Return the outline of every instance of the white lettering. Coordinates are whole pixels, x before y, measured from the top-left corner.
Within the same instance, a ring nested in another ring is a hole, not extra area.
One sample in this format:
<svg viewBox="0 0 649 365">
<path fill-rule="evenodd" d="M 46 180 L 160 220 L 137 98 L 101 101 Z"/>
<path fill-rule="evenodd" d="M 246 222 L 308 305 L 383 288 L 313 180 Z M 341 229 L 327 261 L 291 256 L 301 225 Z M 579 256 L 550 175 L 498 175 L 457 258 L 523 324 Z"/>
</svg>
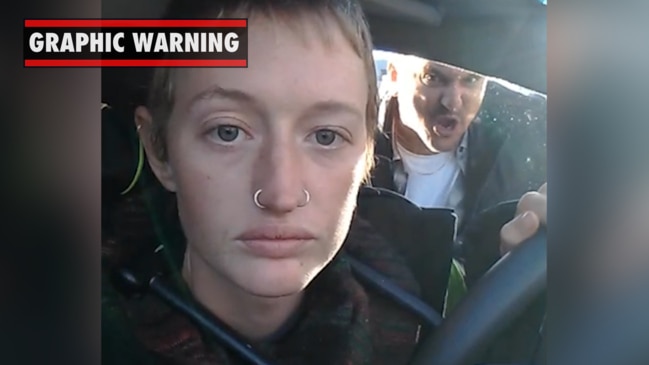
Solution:
<svg viewBox="0 0 649 365">
<path fill-rule="evenodd" d="M 213 33 L 209 33 L 208 38 L 209 36 L 209 52 L 222 52 L 222 34 L 218 32 L 218 36 Z"/>
<path fill-rule="evenodd" d="M 166 39 L 165 34 L 158 34 L 156 39 L 156 43 L 154 48 L 154 52 L 167 52 L 169 51 L 168 46 Z"/>
<path fill-rule="evenodd" d="M 87 45 L 88 45 L 89 41 L 89 36 L 85 33 L 77 33 L 76 36 L 76 52 L 82 52 L 82 48 Z"/>
<path fill-rule="evenodd" d="M 103 40 L 102 42 L 104 49 L 103 53 L 104 52 L 108 53 L 112 52 L 112 50 L 111 37 L 110 39 L 111 34 L 109 33 L 101 33 L 102 37 L 103 35 Z"/>
<path fill-rule="evenodd" d="M 51 52 L 59 52 L 57 45 L 59 38 L 57 34 L 53 33 L 47 33 L 46 36 L 46 52 L 50 53 Z"/>
<path fill-rule="evenodd" d="M 114 33 L 106 33 L 96 32 L 92 33 L 72 32 L 58 34 L 54 32 L 42 33 L 36 32 L 30 35 L 29 46 L 32 52 L 64 53 L 87 52 L 95 53 L 106 52 L 125 52 L 124 32 Z M 136 43 L 137 47 L 141 47 Z"/>
<path fill-rule="evenodd" d="M 204 52 L 207 47 L 207 34 L 205 33 L 200 33 L 201 44 L 200 47 L 200 52 Z"/>
<path fill-rule="evenodd" d="M 199 52 L 199 41 L 198 37 L 199 33 L 192 33 L 190 34 L 186 34 L 185 39 L 185 51 L 188 52 Z"/>
<path fill-rule="evenodd" d="M 124 33 L 122 32 L 118 32 L 113 38 L 113 43 L 112 41 L 113 47 L 117 52 L 122 53 L 124 52 L 124 45 L 119 42 L 124 40 Z"/>
<path fill-rule="evenodd" d="M 181 34 L 177 33 L 171 33 L 170 36 L 171 36 L 170 47 L 170 52 L 183 52 L 183 48 L 182 45 L 183 41 L 183 37 Z"/>
<path fill-rule="evenodd" d="M 61 46 L 59 51 L 62 52 L 74 52 L 75 50 L 73 39 L 71 33 L 64 33 L 62 39 Z"/>
<path fill-rule="evenodd" d="M 91 33 L 90 36 L 90 52 L 103 52 L 103 43 L 102 34 L 100 33 Z"/>
<path fill-rule="evenodd" d="M 182 33 L 175 32 L 169 33 L 150 33 L 133 33 L 132 36 L 136 52 L 141 53 L 147 53 L 151 52 L 160 53 L 204 52 L 219 53 L 226 51 L 231 53 L 239 51 L 240 43 L 239 35 L 233 32 L 229 33 L 192 32 Z M 119 52 L 124 52 L 124 46 L 118 46 L 117 40 L 113 38 L 113 46 L 115 49 L 120 48 Z M 114 37 L 123 36 L 120 33 Z M 107 47 L 109 45 L 107 40 Z"/>
<path fill-rule="evenodd" d="M 39 32 L 35 32 L 30 36 L 29 43 L 30 48 L 32 51 L 37 53 L 42 51 L 44 47 L 43 35 Z"/>
<path fill-rule="evenodd" d="M 153 39 L 153 33 L 134 33 L 133 38 L 136 50 L 136 52 L 141 53 L 146 53 L 151 52 L 151 47 Z"/>
<path fill-rule="evenodd" d="M 237 51 L 239 46 L 238 34 L 234 33 L 229 33 L 226 35 L 225 42 L 225 46 L 227 51 L 232 53 Z"/>
</svg>

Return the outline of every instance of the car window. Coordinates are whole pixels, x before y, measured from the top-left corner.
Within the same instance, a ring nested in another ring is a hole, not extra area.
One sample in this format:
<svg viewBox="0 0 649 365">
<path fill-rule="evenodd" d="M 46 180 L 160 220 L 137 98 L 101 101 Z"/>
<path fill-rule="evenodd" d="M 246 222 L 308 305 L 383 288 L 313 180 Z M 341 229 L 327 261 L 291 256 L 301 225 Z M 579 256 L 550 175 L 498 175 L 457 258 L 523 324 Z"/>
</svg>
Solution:
<svg viewBox="0 0 649 365">
<path fill-rule="evenodd" d="M 483 75 L 471 70 L 457 69 L 469 75 L 473 74 L 479 77 L 483 77 L 487 80 L 485 93 L 481 103 L 479 116 L 498 122 L 499 118 L 504 122 L 519 119 L 525 123 L 541 121 L 545 125 L 546 106 L 547 98 L 546 94 L 520 86 L 507 80 L 487 75 Z M 386 50 L 376 49 L 374 55 L 379 95 L 382 100 L 396 92 L 394 83 L 390 81 L 388 73 L 388 66 L 390 62 L 407 55 Z M 432 62 L 442 67 L 455 66 L 436 61 Z"/>
<path fill-rule="evenodd" d="M 406 80 L 415 76 L 404 84 L 400 83 L 402 74 L 397 71 L 397 82 L 392 81 L 388 70 L 390 63 L 410 65 L 411 59 L 408 55 L 379 49 L 374 52 L 378 86 L 381 102 L 379 112 L 379 127 L 383 129 L 389 100 L 404 88 L 410 99 L 402 99 L 398 108 L 403 109 L 402 102 L 416 105 L 409 118 L 418 118 L 429 123 L 439 114 L 457 115 L 461 118 L 466 117 L 471 125 L 481 124 L 475 128 L 469 129 L 469 137 L 472 129 L 486 138 L 484 144 L 485 148 L 470 144 L 469 150 L 475 152 L 474 156 L 484 153 L 491 154 L 497 153 L 503 158 L 509 160 L 514 171 L 523 171 L 519 176 L 521 184 L 509 191 L 537 190 L 545 178 L 546 168 L 546 146 L 547 98 L 545 94 L 526 88 L 504 79 L 482 74 L 434 60 L 430 61 L 416 58 L 411 66 L 406 66 Z M 450 112 L 441 100 L 449 93 L 450 88 L 456 87 L 461 94 L 453 107 L 458 110 Z M 483 205 L 490 206 L 499 203 L 498 198 L 491 198 L 492 194 L 485 194 L 481 197 Z M 490 144 L 487 139 L 494 140 L 497 146 Z M 490 174 L 483 175 L 483 179 L 489 179 Z M 498 174 L 497 167 L 492 174 Z"/>
<path fill-rule="evenodd" d="M 405 54 L 379 49 L 374 49 L 373 54 L 374 58 L 378 85 L 380 91 L 382 86 L 386 89 L 388 82 L 387 82 L 388 65 L 391 60 L 401 56 L 406 56 Z M 543 93 L 523 87 L 504 79 L 500 79 L 489 75 L 481 75 L 488 78 L 491 84 L 498 83 L 510 89 L 515 92 L 527 95 L 535 94 L 536 95 L 546 97 Z M 477 72 L 470 70 L 465 70 L 466 72 L 478 74 Z M 545 4 L 546 4 L 546 0 L 538 0 Z M 437 63 L 444 65 L 441 61 Z M 452 65 L 450 65 L 456 67 L 458 66 Z"/>
</svg>

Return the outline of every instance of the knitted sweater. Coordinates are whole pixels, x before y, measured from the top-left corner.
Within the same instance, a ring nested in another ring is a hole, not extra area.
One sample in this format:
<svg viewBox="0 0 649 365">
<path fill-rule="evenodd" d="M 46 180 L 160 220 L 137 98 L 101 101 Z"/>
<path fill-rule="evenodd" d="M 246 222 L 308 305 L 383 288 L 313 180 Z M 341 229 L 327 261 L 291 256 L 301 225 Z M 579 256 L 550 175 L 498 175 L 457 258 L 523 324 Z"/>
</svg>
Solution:
<svg viewBox="0 0 649 365">
<path fill-rule="evenodd" d="M 410 292 L 418 294 L 419 288 L 406 264 L 387 242 L 377 235 L 369 224 L 355 217 L 349 235 L 340 253 L 314 280 L 308 287 L 299 313 L 287 324 L 280 335 L 266 341 L 253 344 L 253 348 L 273 363 L 285 365 L 311 364 L 316 365 L 396 365 L 408 363 L 418 341 L 421 327 L 418 319 L 391 300 L 367 288 L 355 278 L 343 253 L 351 255 L 379 271 Z M 212 340 L 185 317 L 152 295 L 127 299 L 116 293 L 108 282 L 104 285 L 103 364 L 138 364 L 233 365 L 244 364 L 236 356 Z"/>
</svg>

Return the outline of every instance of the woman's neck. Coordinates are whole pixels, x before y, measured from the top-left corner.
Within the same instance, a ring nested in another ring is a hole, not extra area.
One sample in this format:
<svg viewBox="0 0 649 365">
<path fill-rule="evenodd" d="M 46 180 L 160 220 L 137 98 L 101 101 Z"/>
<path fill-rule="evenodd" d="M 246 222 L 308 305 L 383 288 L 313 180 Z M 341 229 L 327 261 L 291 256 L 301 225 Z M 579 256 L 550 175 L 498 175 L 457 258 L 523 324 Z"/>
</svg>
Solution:
<svg viewBox="0 0 649 365">
<path fill-rule="evenodd" d="M 182 272 L 183 276 L 195 298 L 213 314 L 243 336 L 252 341 L 262 340 L 279 330 L 283 324 L 287 322 L 291 316 L 298 308 L 303 297 L 303 293 L 283 297 L 271 298 L 256 296 L 245 291 L 227 278 L 224 277 L 213 269 L 198 255 L 188 249 L 183 266 Z"/>
</svg>

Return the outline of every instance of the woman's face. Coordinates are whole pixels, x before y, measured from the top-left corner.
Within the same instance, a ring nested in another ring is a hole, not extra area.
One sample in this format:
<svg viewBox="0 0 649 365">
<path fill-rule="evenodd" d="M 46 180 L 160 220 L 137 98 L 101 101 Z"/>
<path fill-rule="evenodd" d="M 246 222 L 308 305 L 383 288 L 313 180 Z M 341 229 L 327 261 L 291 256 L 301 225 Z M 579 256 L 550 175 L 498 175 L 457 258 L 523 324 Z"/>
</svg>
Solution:
<svg viewBox="0 0 649 365">
<path fill-rule="evenodd" d="M 190 249 L 219 276 L 252 295 L 271 297 L 290 295 L 301 291 L 333 257 L 341 246 L 348 232 L 359 186 L 365 170 L 367 135 L 366 127 L 367 83 L 363 64 L 333 22 L 326 27 L 332 42 L 325 45 L 320 28 L 304 20 L 299 30 L 258 17 L 251 19 L 249 31 L 249 68 L 216 68 L 180 69 L 175 75 L 175 103 L 168 129 L 167 142 L 169 160 L 164 163 L 153 161 L 152 166 L 163 185 L 176 193 L 180 218 Z M 264 208 L 256 206 L 253 196 L 261 189 L 257 200 Z"/>
</svg>

